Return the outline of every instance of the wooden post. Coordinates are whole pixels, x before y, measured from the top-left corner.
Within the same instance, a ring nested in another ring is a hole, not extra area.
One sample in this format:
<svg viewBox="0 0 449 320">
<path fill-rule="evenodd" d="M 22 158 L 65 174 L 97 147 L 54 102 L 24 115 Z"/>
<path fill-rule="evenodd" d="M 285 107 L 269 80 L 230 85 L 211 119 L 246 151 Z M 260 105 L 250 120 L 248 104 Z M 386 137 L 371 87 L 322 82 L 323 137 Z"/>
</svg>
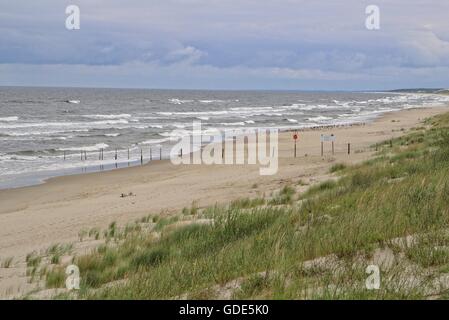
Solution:
<svg viewBox="0 0 449 320">
<path fill-rule="evenodd" d="M 324 152 L 324 148 L 323 141 L 321 143 L 321 156 L 323 156 Z"/>
<path fill-rule="evenodd" d="M 150 145 L 150 162 L 152 159 L 152 149 Z"/>
<path fill-rule="evenodd" d="M 297 144 L 295 139 L 294 150 L 294 156 L 296 159 L 297 155 Z"/>
<path fill-rule="evenodd" d="M 118 153 L 116 152 L 118 152 L 116 147 L 115 152 L 115 158 L 116 162 L 118 159 Z"/>
<path fill-rule="evenodd" d="M 143 151 L 141 148 L 141 166 L 143 163 Z"/>
<path fill-rule="evenodd" d="M 182 159 L 183 155 L 183 151 L 181 147 L 180 152 L 180 156 Z"/>
<path fill-rule="evenodd" d="M 350 153 L 350 143 L 348 143 L 348 156 Z"/>
<path fill-rule="evenodd" d="M 334 156 L 334 141 L 332 141 L 332 153 Z"/>
</svg>

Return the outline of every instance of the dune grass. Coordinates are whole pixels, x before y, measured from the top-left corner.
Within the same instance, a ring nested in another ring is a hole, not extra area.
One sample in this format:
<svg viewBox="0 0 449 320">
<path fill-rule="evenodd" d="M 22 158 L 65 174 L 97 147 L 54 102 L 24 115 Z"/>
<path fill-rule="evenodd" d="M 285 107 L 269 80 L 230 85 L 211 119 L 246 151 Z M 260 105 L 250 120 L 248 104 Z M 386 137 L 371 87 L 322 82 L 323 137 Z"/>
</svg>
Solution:
<svg viewBox="0 0 449 320">
<path fill-rule="evenodd" d="M 8 257 L 2 260 L 0 260 L 1 261 L 0 266 L 2 268 L 9 268 L 11 267 L 13 262 L 13 258 L 12 257 Z"/>
<path fill-rule="evenodd" d="M 346 165 L 342 163 L 337 163 L 339 164 L 336 164 L 332 166 L 331 167 L 329 171 L 330 173 L 334 173 L 340 171 L 341 171 L 347 168 L 347 165 Z"/>
<path fill-rule="evenodd" d="M 304 193 L 298 195 L 294 187 L 285 185 L 272 199 L 243 199 L 222 207 L 216 206 L 200 210 L 184 210 L 183 215 L 159 219 L 152 230 L 133 228 L 121 233 L 115 229 L 110 241 L 90 254 L 76 257 L 74 263 L 80 267 L 82 288 L 76 298 L 117 299 L 215 298 L 226 297 L 226 285 L 233 281 L 239 285 L 230 293 L 229 298 L 311 299 L 419 299 L 435 293 L 433 281 L 445 272 L 449 272 L 449 237 L 444 231 L 449 224 L 449 114 L 426 120 L 429 130 L 419 130 L 381 146 L 376 158 L 356 166 L 334 166 L 333 172 L 343 170 L 340 180 L 330 180 L 311 187 Z M 393 247 L 397 257 L 392 266 L 382 269 L 382 284 L 380 290 L 367 290 L 365 286 L 366 269 L 375 249 Z M 166 228 L 187 215 L 193 220 L 207 217 L 214 223 L 200 224 L 192 223 L 168 232 Z M 404 248 L 395 245 L 392 239 L 416 235 L 415 243 Z M 47 273 L 48 287 L 57 287 L 62 268 Z M 312 259 L 333 257 L 321 264 L 307 265 Z"/>
</svg>

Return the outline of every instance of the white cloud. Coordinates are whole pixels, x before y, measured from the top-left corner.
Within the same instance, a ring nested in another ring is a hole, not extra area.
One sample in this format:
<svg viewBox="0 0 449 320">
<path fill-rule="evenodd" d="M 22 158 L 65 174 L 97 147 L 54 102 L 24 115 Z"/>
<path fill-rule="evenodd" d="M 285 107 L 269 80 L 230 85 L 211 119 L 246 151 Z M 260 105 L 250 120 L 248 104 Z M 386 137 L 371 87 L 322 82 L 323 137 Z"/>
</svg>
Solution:
<svg viewBox="0 0 449 320">
<path fill-rule="evenodd" d="M 207 54 L 197 49 L 192 46 L 187 46 L 177 49 L 171 51 L 167 54 L 166 59 L 169 62 L 176 63 L 189 64 L 193 64 L 199 61 L 201 57 L 203 57 L 207 55 Z"/>
<path fill-rule="evenodd" d="M 414 32 L 413 34 L 408 35 L 406 39 L 402 41 L 405 53 L 410 59 L 410 63 L 416 66 L 431 66 L 444 65 L 449 66 L 449 42 L 439 38 L 435 33 L 429 30 L 429 31 Z"/>
<path fill-rule="evenodd" d="M 130 0 L 125 3 L 117 0 L 78 0 L 77 4 L 81 9 L 81 30 L 74 32 L 65 31 L 65 4 L 55 0 L 40 0 L 38 12 L 24 0 L 3 3 L 0 17 L 0 84 L 25 84 L 166 87 L 296 88 L 300 89 L 341 88 L 377 88 L 385 85 L 399 87 L 403 84 L 409 84 L 411 75 L 420 74 L 414 80 L 417 86 L 431 83 L 447 86 L 449 75 L 442 72 L 449 64 L 449 18 L 449 1 L 445 0 L 418 0 L 376 1 L 381 10 L 381 31 L 371 32 L 365 29 L 365 6 L 372 3 L 367 0 L 308 1 L 304 0 L 177 0 L 156 1 Z"/>
</svg>

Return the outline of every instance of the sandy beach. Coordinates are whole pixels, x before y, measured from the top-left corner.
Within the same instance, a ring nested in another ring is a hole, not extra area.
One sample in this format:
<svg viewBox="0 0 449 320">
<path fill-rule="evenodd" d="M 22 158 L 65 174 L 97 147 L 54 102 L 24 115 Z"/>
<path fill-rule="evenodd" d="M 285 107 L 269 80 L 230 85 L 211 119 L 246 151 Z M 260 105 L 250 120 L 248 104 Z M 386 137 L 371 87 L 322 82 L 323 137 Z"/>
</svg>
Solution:
<svg viewBox="0 0 449 320">
<path fill-rule="evenodd" d="M 41 185 L 0 191 L 0 258 L 13 257 L 13 267 L 8 269 L 0 269 L 0 297 L 4 297 L 16 290 L 13 286 L 23 286 L 25 282 L 16 280 L 24 277 L 25 271 L 24 261 L 27 254 L 33 251 L 48 248 L 50 245 L 77 241 L 80 230 L 96 227 L 102 228 L 114 221 L 121 224 L 151 213 L 169 214 L 190 206 L 194 200 L 200 207 L 227 202 L 234 199 L 262 195 L 270 196 L 271 192 L 279 189 L 280 184 L 302 180 L 312 184 L 330 178 L 329 167 L 336 163 L 358 163 L 371 157 L 374 151 L 370 146 L 376 143 L 401 135 L 418 126 L 426 118 L 449 110 L 449 106 L 420 109 L 410 109 L 387 114 L 368 124 L 346 127 L 308 130 L 300 133 L 298 144 L 298 158 L 293 157 L 293 141 L 291 132 L 280 133 L 279 144 L 279 169 L 277 174 L 270 176 L 260 176 L 258 165 L 174 165 L 169 161 L 154 161 L 146 165 L 104 172 L 53 178 Z M 324 158 L 320 154 L 320 137 L 322 133 L 333 133 L 336 137 L 334 156 L 330 151 L 330 144 L 325 146 Z M 347 153 L 347 143 L 351 143 L 351 155 Z M 122 198 L 122 194 L 130 195 Z"/>
</svg>

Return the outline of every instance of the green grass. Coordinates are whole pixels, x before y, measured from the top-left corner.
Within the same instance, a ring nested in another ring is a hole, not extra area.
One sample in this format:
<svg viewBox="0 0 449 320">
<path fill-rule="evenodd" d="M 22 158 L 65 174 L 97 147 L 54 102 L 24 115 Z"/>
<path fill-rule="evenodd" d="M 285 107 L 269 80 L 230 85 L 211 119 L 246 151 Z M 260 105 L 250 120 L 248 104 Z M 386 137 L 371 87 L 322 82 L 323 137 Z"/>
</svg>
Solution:
<svg viewBox="0 0 449 320">
<path fill-rule="evenodd" d="M 281 205 L 290 204 L 293 202 L 295 193 L 296 193 L 295 189 L 289 185 L 286 185 L 281 189 L 279 193 L 269 201 L 270 206 L 271 205 Z"/>
<path fill-rule="evenodd" d="M 329 171 L 331 173 L 338 172 L 336 171 L 341 171 L 347 168 L 347 165 L 340 163 L 338 164 L 336 164 L 331 167 Z"/>
<path fill-rule="evenodd" d="M 37 267 L 41 263 L 42 257 L 37 254 L 36 252 L 32 252 L 26 256 L 26 259 L 27 267 Z"/>
<path fill-rule="evenodd" d="M 242 208 L 240 209 L 247 208 L 252 208 L 263 205 L 266 203 L 265 199 L 259 198 L 252 199 L 246 198 L 242 199 L 239 199 L 231 202 L 230 206 L 234 208 Z"/>
<path fill-rule="evenodd" d="M 226 206 L 215 206 L 194 212 L 195 218 L 210 218 L 213 224 L 190 224 L 164 233 L 181 216 L 191 213 L 189 209 L 182 215 L 168 217 L 152 218 L 156 224 L 152 232 L 132 228 L 124 237 L 116 227 L 112 236 L 121 240 L 101 247 L 91 254 L 77 257 L 74 263 L 80 267 L 82 289 L 78 298 L 111 299 L 154 299 L 175 298 L 184 296 L 204 299 L 220 297 L 220 288 L 239 278 L 239 287 L 231 293 L 233 298 L 297 299 L 302 298 L 335 299 L 415 299 L 427 297 L 431 279 L 437 279 L 443 271 L 449 272 L 449 239 L 439 233 L 449 227 L 449 114 L 425 121 L 431 128 L 425 131 L 414 131 L 408 135 L 380 145 L 376 158 L 356 166 L 333 168 L 343 173 L 339 180 L 330 180 L 311 187 L 304 193 L 298 195 L 292 186 L 286 185 L 271 199 L 240 199 Z M 393 246 L 398 256 L 391 268 L 382 269 L 382 284 L 380 290 L 369 291 L 365 287 L 366 267 L 374 249 Z M 403 249 L 392 244 L 392 239 L 413 235 L 419 240 Z M 304 262 L 329 255 L 337 259 L 317 266 L 307 266 Z M 47 274 L 47 285 L 60 283 L 60 271 L 55 269 Z M 415 279 L 412 285 L 406 285 L 408 279 Z M 161 237 L 155 237 L 153 232 L 161 232 Z"/>
<path fill-rule="evenodd" d="M 6 258 L 2 260 L 1 261 L 1 265 L 0 263 L 1 268 L 10 268 L 12 264 L 13 260 L 13 258 L 11 257 L 7 257 L 9 258 Z"/>
<path fill-rule="evenodd" d="M 65 286 L 65 281 L 66 277 L 65 272 L 63 268 L 56 268 L 47 274 L 46 280 L 46 284 L 47 288 L 64 288 Z"/>
</svg>

